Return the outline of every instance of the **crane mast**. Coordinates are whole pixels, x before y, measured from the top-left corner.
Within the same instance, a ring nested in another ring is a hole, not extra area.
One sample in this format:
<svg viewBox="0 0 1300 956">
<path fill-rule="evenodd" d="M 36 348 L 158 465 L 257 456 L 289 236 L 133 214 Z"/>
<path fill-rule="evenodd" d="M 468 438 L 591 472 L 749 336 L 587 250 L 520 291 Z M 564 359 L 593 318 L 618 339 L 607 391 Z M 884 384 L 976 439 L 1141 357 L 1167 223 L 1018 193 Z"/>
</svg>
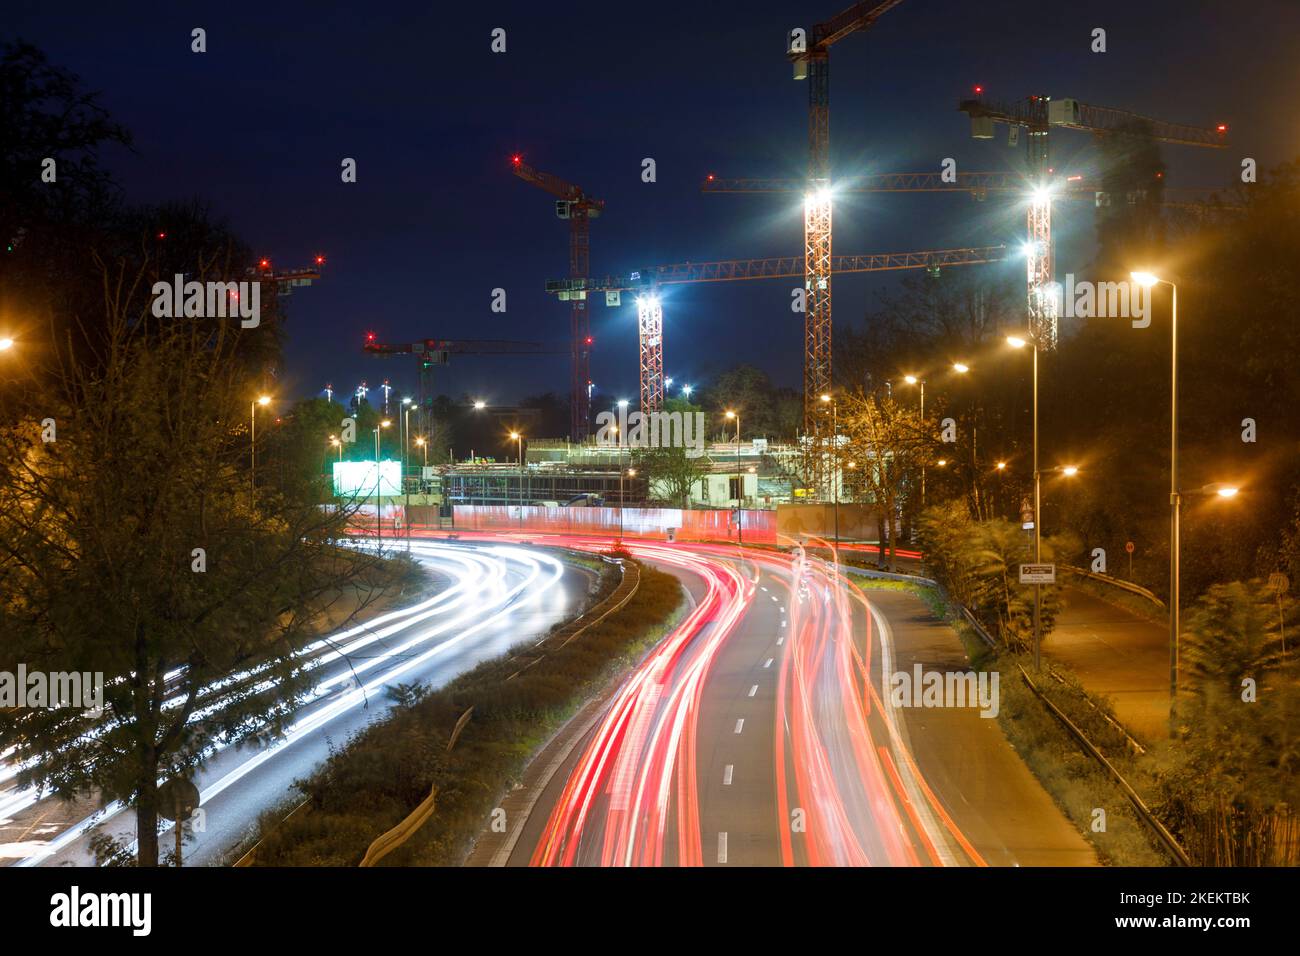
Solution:
<svg viewBox="0 0 1300 956">
<path fill-rule="evenodd" d="M 588 277 L 590 270 L 590 220 L 599 216 L 604 208 L 604 202 L 587 196 L 581 188 L 554 175 L 535 169 L 516 155 L 511 160 L 512 171 L 517 177 L 538 187 L 556 197 L 556 215 L 569 221 L 569 274 L 574 280 Z M 591 385 L 590 372 L 590 352 L 592 344 L 589 315 L 585 298 L 570 298 L 571 408 L 570 434 L 573 440 L 581 442 L 586 438 L 590 426 L 589 389 Z"/>
</svg>

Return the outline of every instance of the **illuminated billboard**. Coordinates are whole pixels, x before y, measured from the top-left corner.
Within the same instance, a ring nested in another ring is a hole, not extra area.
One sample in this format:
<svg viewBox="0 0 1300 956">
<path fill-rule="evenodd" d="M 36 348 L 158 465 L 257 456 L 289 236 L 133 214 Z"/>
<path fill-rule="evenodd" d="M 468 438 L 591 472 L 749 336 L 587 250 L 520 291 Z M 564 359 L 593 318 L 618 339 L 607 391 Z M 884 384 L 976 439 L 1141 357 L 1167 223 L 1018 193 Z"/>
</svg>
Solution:
<svg viewBox="0 0 1300 956">
<path fill-rule="evenodd" d="M 339 498 L 373 498 L 378 494 L 382 496 L 393 496 L 401 494 L 401 461 L 385 460 L 377 464 L 370 461 L 341 461 L 333 463 L 333 492 Z"/>
</svg>

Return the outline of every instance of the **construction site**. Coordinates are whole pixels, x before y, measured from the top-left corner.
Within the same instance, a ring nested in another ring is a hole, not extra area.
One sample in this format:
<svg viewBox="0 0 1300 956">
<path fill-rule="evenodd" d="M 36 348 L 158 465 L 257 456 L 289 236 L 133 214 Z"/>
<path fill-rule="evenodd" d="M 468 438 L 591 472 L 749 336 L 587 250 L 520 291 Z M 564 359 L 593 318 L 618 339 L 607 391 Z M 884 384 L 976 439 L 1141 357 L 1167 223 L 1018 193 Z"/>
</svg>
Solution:
<svg viewBox="0 0 1300 956">
<path fill-rule="evenodd" d="M 520 191 L 520 213 L 557 219 L 556 265 L 562 262 L 557 233 L 567 231 L 567 275 L 545 282 L 545 294 L 568 312 L 568 342 L 430 338 L 410 343 L 384 343 L 372 329 L 365 332 L 364 352 L 415 364 L 414 427 L 407 421 L 402 441 L 403 503 L 409 492 L 450 520 L 453 507 L 484 506 L 554 508 L 660 503 L 688 509 L 770 510 L 782 505 L 871 503 L 873 497 L 850 480 L 838 450 L 848 439 L 837 434 L 832 407 L 837 390 L 855 384 L 834 373 L 834 286 L 835 276 L 910 272 L 936 280 L 949 270 L 1011 263 L 1024 273 L 1022 332 L 1037 356 L 1057 348 L 1062 301 L 1052 218 L 1149 203 L 1188 215 L 1222 215 L 1236 208 L 1223 186 L 1165 188 L 1162 169 L 1148 185 L 1113 190 L 1114 170 L 1104 171 L 1074 142 L 1068 165 L 1057 167 L 1051 145 L 1060 137 L 1086 133 L 1101 150 L 1109 140 L 1221 150 L 1229 144 L 1227 124 L 1175 122 L 1069 96 L 1034 94 L 1002 100 L 975 85 L 952 99 L 970 138 L 989 142 L 989 155 L 1003 154 L 1005 169 L 966 170 L 948 158 L 928 170 L 919 162 L 903 173 L 831 169 L 831 53 L 851 59 L 858 36 L 886 29 L 901 0 L 855 3 L 827 20 L 789 32 L 786 57 L 793 79 L 807 88 L 806 176 L 799 178 L 743 177 L 749 170 L 703 171 L 698 185 L 701 203 L 725 203 L 736 194 L 768 194 L 778 203 L 802 202 L 802 250 L 787 256 L 659 263 L 612 275 L 592 268 L 592 227 L 610 209 L 585 186 L 534 165 L 521 151 L 503 158 L 500 170 L 547 195 L 542 204 Z M 802 423 L 793 437 L 742 433 L 743 413 L 723 408 L 706 408 L 713 439 L 689 484 L 674 486 L 638 467 L 638 442 L 597 428 L 598 414 L 617 410 L 594 399 L 592 312 L 635 309 L 639 395 L 616 404 L 653 417 L 670 401 L 691 409 L 691 385 L 677 385 L 664 372 L 674 344 L 665 334 L 666 293 L 677 286 L 762 281 L 792 282 L 790 309 L 802 318 Z M 538 423 L 505 427 L 498 455 L 483 457 L 449 449 L 444 463 L 417 465 L 409 437 L 433 432 L 437 374 L 456 356 L 552 356 L 568 354 L 568 433 L 538 433 Z M 946 194 L 979 210 L 992 203 L 1023 211 L 1023 241 L 978 246 L 897 251 L 840 250 L 833 237 L 836 207 L 855 195 Z M 908 374 L 908 385 L 920 384 L 922 420 L 925 383 Z M 389 415 L 389 390 L 385 379 L 384 414 Z M 592 169 L 568 172 L 585 180 Z"/>
</svg>

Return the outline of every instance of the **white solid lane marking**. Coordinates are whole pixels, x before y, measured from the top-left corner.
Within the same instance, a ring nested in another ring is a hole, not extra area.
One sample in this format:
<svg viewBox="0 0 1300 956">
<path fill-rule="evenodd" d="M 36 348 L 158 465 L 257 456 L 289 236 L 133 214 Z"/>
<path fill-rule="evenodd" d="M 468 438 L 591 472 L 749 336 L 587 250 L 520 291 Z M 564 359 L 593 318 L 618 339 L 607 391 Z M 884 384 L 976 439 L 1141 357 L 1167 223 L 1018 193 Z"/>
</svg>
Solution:
<svg viewBox="0 0 1300 956">
<path fill-rule="evenodd" d="M 784 637 L 780 637 L 779 639 L 778 637 L 777 643 L 778 645 L 782 645 L 784 640 Z"/>
<path fill-rule="evenodd" d="M 764 665 L 764 668 L 770 668 L 775 658 L 769 658 Z"/>
<path fill-rule="evenodd" d="M 744 722 L 744 718 L 739 718 L 736 723 L 734 732 L 738 735 L 742 733 Z"/>
<path fill-rule="evenodd" d="M 751 686 L 748 695 L 751 698 L 755 696 L 758 689 L 758 685 L 756 684 Z"/>
<path fill-rule="evenodd" d="M 727 863 L 728 847 L 727 832 L 723 831 L 719 832 L 718 843 L 718 863 L 723 864 Z"/>
<path fill-rule="evenodd" d="M 730 786 L 732 782 L 734 767 L 734 765 L 729 764 L 724 767 L 723 784 L 725 786 Z"/>
</svg>

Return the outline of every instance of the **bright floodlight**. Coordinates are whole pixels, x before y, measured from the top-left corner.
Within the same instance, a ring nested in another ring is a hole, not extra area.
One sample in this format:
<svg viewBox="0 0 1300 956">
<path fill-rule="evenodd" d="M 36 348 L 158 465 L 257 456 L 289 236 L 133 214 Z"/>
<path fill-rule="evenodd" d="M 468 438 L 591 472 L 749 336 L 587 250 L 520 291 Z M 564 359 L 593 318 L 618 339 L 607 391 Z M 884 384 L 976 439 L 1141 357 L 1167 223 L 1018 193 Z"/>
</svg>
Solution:
<svg viewBox="0 0 1300 956">
<path fill-rule="evenodd" d="M 1004 461 L 1000 461 L 996 463 L 996 468 L 999 470 L 1003 470 L 1007 467 L 1007 463 Z"/>
<path fill-rule="evenodd" d="M 957 362 L 952 365 L 953 370 L 960 374 L 964 374 L 969 371 L 969 367 L 963 363 Z"/>
<path fill-rule="evenodd" d="M 820 396 L 820 400 L 824 403 L 829 403 L 831 400 L 831 396 L 825 393 Z"/>
<path fill-rule="evenodd" d="M 1150 288 L 1162 281 L 1152 273 L 1139 271 L 1135 271 L 1131 273 L 1131 278 L 1145 288 Z"/>
<path fill-rule="evenodd" d="M 14 345 L 14 340 L 8 337 L 0 338 L 0 351 L 8 350 L 10 348 Z"/>
<path fill-rule="evenodd" d="M 1061 469 L 1064 476 L 1073 476 L 1077 474 L 1079 469 L 1075 466 L 1065 466 Z"/>
<path fill-rule="evenodd" d="M 914 375 L 906 375 L 904 379 L 905 382 L 910 385 L 914 385 L 918 383 L 918 378 Z"/>
<path fill-rule="evenodd" d="M 477 410 L 481 410 L 486 407 L 486 403 L 483 401 L 475 401 L 473 407 Z"/>
<path fill-rule="evenodd" d="M 1051 184 L 1047 184 L 1035 188 L 1032 192 L 1032 198 L 1035 203 L 1044 203 L 1050 199 L 1053 191 Z"/>
<path fill-rule="evenodd" d="M 693 387 L 688 384 L 683 386 L 681 390 L 685 396 L 689 397 L 693 391 Z"/>
<path fill-rule="evenodd" d="M 270 396 L 263 395 L 258 398 L 257 401 L 258 404 L 264 406 L 269 405 L 272 400 Z"/>
<path fill-rule="evenodd" d="M 622 409 L 627 407 L 630 401 L 623 399 L 617 402 L 618 407 Z"/>
<path fill-rule="evenodd" d="M 405 405 L 411 404 L 413 400 L 409 397 L 404 397 L 402 400 L 402 404 Z"/>
<path fill-rule="evenodd" d="M 1016 349 L 1024 348 L 1028 344 L 1026 339 L 1018 336 L 1011 335 L 1006 337 L 1007 344 Z"/>
</svg>

